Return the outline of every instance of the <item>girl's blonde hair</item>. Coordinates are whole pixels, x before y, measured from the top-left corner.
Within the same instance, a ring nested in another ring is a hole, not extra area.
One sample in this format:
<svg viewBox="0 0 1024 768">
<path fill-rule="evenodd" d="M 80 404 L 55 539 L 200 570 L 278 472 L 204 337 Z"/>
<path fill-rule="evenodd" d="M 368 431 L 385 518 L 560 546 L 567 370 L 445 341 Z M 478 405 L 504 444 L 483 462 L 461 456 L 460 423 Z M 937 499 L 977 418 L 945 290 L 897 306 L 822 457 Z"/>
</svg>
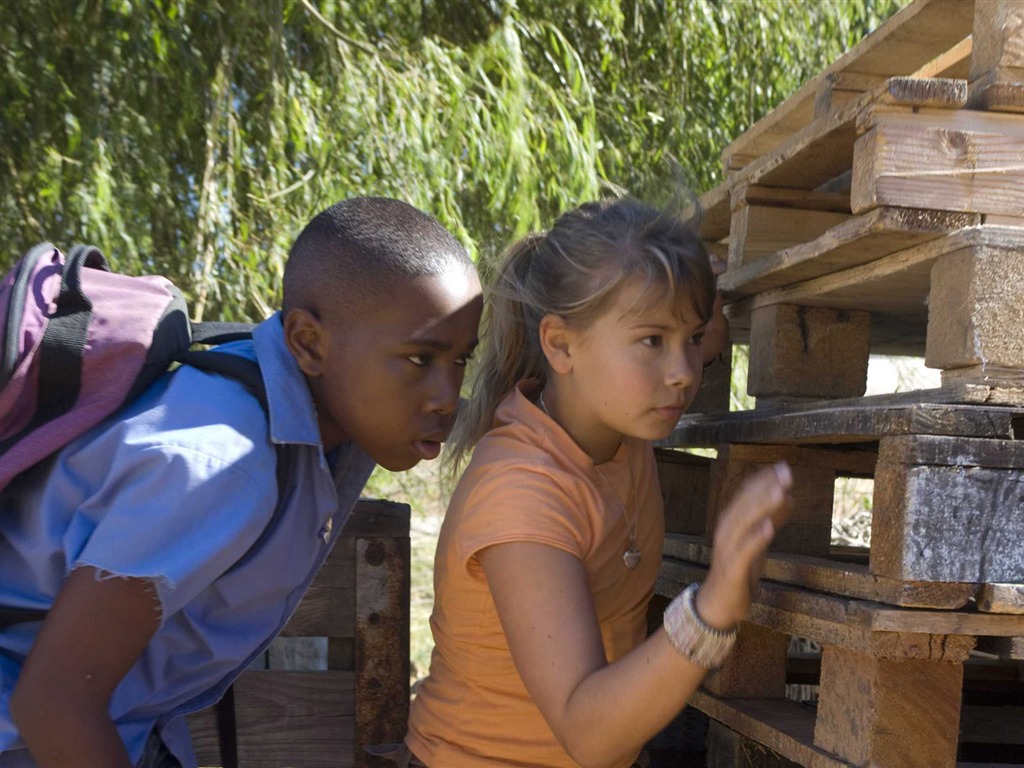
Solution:
<svg viewBox="0 0 1024 768">
<path fill-rule="evenodd" d="M 626 280 L 643 279 L 647 304 L 669 300 L 677 314 L 694 308 L 705 322 L 710 319 L 714 297 L 714 278 L 707 252 L 697 233 L 695 221 L 625 198 L 587 203 L 560 217 L 549 232 L 530 234 L 507 248 L 490 290 L 483 323 L 483 342 L 470 400 L 461 409 L 448 444 L 447 461 L 452 471 L 457 471 L 476 442 L 491 428 L 495 412 L 502 398 L 522 379 L 547 380 L 547 364 L 539 342 L 539 321 L 550 313 L 579 328 L 584 328 L 606 308 Z"/>
</svg>

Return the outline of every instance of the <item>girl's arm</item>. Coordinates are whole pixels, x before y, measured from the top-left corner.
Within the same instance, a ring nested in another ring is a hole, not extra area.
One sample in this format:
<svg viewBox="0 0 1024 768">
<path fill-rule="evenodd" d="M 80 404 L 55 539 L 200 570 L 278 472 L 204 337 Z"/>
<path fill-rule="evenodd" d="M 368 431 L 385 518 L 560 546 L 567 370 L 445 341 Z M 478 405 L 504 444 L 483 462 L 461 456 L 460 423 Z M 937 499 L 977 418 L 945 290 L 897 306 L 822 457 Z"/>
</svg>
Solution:
<svg viewBox="0 0 1024 768">
<path fill-rule="evenodd" d="M 78 768 L 131 768 L 129 756 L 108 712 L 111 694 L 151 640 L 160 623 L 160 604 L 150 581 L 142 579 L 99 576 L 93 567 L 81 567 L 69 574 L 28 656 L 10 702 L 10 712 L 22 738 L 40 768 L 71 766 Z"/>
<path fill-rule="evenodd" d="M 706 674 L 675 651 L 663 628 L 614 664 L 607 663 L 584 568 L 577 558 L 561 550 L 541 544 L 524 542 L 493 545 L 478 553 L 518 671 L 531 696 L 566 751 L 582 766 L 615 766 L 632 757 L 681 710 Z M 715 535 L 715 557 L 707 579 L 697 596 L 697 612 L 708 625 L 726 630 L 745 617 L 765 549 L 788 510 L 789 469 L 768 468 L 756 475 L 742 487 L 723 515 Z"/>
</svg>

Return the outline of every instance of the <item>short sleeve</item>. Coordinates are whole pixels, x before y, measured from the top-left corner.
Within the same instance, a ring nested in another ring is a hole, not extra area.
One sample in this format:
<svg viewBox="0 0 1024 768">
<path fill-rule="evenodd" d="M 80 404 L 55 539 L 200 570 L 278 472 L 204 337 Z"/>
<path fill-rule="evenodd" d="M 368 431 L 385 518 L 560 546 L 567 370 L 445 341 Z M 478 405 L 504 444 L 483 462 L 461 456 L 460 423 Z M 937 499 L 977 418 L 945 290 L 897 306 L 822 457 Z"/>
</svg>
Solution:
<svg viewBox="0 0 1024 768">
<path fill-rule="evenodd" d="M 573 487 L 573 480 L 521 465 L 504 466 L 498 465 L 490 469 L 469 492 L 461 509 L 455 535 L 458 554 L 466 568 L 477 553 L 488 546 L 513 542 L 533 542 L 555 547 L 582 559 L 591 546 L 592 532 L 579 502 L 580 494 Z"/>
<path fill-rule="evenodd" d="M 98 569 L 99 577 L 132 577 L 153 580 L 161 603 L 162 620 L 177 612 L 243 556 L 269 522 L 276 504 L 275 455 L 273 445 L 253 445 L 239 436 L 235 454 L 215 456 L 191 445 L 151 445 L 122 451 L 106 481 L 76 511 L 65 536 L 69 570 L 88 565 Z M 261 464 L 270 471 L 253 471 Z"/>
</svg>

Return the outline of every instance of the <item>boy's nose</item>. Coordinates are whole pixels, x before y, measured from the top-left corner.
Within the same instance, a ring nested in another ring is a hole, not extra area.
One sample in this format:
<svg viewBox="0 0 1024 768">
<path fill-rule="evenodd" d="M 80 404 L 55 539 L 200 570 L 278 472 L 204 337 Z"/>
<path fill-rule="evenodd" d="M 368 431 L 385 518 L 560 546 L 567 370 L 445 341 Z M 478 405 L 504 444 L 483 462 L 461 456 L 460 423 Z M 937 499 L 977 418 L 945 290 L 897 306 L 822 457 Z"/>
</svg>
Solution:
<svg viewBox="0 0 1024 768">
<path fill-rule="evenodd" d="M 440 374 L 436 378 L 435 385 L 426 404 L 426 411 L 448 415 L 453 414 L 458 406 L 463 376 L 461 372 Z"/>
</svg>

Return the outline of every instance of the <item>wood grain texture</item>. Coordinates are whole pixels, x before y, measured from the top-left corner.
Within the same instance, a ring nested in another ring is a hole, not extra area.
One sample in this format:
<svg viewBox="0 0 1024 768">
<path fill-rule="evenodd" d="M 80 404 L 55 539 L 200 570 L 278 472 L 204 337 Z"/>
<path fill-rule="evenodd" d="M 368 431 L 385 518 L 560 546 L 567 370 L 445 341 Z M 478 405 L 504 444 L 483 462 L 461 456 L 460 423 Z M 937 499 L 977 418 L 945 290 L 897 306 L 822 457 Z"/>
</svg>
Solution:
<svg viewBox="0 0 1024 768">
<path fill-rule="evenodd" d="M 815 745 L 856 765 L 900 766 L 904 768 L 955 768 L 963 669 L 962 663 L 880 659 L 835 647 L 824 647 L 822 655 L 820 693 L 814 735 Z"/>
<path fill-rule="evenodd" d="M 871 567 L 872 572 L 891 579 L 948 582 L 1024 582 L 1024 517 L 1019 513 L 1024 507 L 1024 471 L 966 466 L 910 466 L 879 461 L 875 478 Z"/>
<path fill-rule="evenodd" d="M 818 591 L 898 606 L 940 609 L 955 609 L 964 607 L 977 592 L 973 583 L 944 583 L 900 581 L 872 574 L 866 564 L 852 563 L 811 556 L 781 553 L 769 553 L 765 560 L 763 575 L 765 579 Z M 664 556 L 710 566 L 711 548 L 702 537 L 674 535 L 666 537 Z"/>
<path fill-rule="evenodd" d="M 867 132 L 857 140 L 853 156 L 853 183 L 851 191 L 851 208 L 856 214 L 884 205 L 1018 216 L 1024 208 L 1024 164 L 1020 160 L 1024 137 L 1024 125 L 1015 116 L 986 112 L 923 109 L 916 112 L 888 111 L 878 108 L 860 116 L 859 122 Z"/>
</svg>

